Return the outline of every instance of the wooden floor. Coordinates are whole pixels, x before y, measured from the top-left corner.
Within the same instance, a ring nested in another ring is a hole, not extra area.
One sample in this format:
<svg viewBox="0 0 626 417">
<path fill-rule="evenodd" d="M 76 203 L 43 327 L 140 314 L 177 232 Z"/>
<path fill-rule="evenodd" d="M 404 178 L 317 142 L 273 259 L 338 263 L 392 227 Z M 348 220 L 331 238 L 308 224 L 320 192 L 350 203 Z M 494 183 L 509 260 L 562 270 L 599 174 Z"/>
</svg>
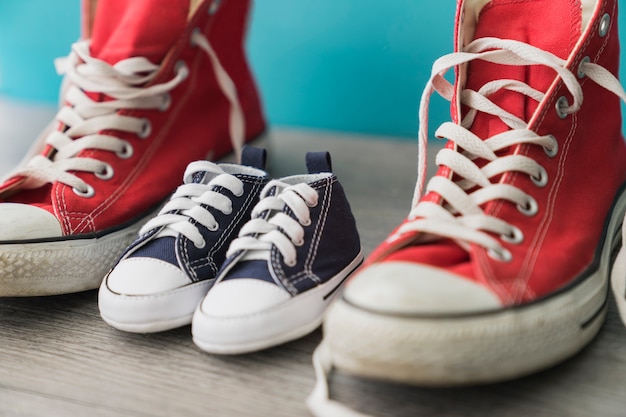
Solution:
<svg viewBox="0 0 626 417">
<path fill-rule="evenodd" d="M 319 330 L 302 339 L 267 351 L 235 357 L 212 356 L 201 352 L 192 344 L 189 327 L 152 335 L 125 334 L 109 327 L 99 318 L 96 291 L 45 298 L 0 299 L 0 416 L 85 416 L 119 417 L 123 416 L 284 417 L 309 416 L 303 402 L 315 383 L 310 356 L 322 337 Z M 332 396 L 359 410 L 381 417 L 436 416 L 449 417 L 566 416 L 595 417 L 626 416 L 626 331 L 618 320 L 615 307 L 611 304 L 607 323 L 596 341 L 575 358 L 553 369 L 528 378 L 498 385 L 446 390 L 422 389 L 361 380 L 335 372 L 331 384 Z M 416 174 L 416 142 L 388 142 L 375 138 L 279 130 L 272 133 L 270 148 L 273 175 L 280 176 L 304 172 L 304 153 L 308 150 L 328 150 L 332 152 L 335 170 L 347 191 L 359 226 L 365 250 L 369 253 L 407 213 Z M 12 149 L 15 145 L 3 136 L 0 149 Z M 9 127 L 0 123 L 0 133 L 6 133 Z"/>
</svg>

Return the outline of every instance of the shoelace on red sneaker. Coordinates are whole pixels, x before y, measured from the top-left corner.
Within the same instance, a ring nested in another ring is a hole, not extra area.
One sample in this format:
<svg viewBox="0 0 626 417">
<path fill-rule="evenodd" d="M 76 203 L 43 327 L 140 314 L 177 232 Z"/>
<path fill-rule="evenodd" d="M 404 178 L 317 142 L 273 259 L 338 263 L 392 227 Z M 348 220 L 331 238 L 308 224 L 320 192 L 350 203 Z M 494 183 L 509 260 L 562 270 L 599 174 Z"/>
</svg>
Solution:
<svg viewBox="0 0 626 417">
<path fill-rule="evenodd" d="M 467 45 L 464 51 L 443 56 L 434 63 L 431 77 L 423 94 L 420 106 L 420 121 L 418 178 L 408 222 L 399 228 L 389 239 L 393 240 L 402 234 L 411 231 L 425 232 L 453 239 L 462 247 L 468 248 L 472 242 L 487 248 L 492 256 L 506 259 L 507 253 L 498 240 L 490 236 L 489 231 L 510 239 L 519 238 L 517 228 L 497 218 L 485 214 L 479 206 L 491 200 L 502 199 L 513 202 L 522 210 L 536 210 L 536 203 L 532 197 L 511 185 L 491 183 L 490 179 L 509 171 L 519 171 L 528 174 L 540 185 L 546 180 L 545 171 L 536 161 L 521 155 L 496 156 L 496 152 L 509 146 L 525 143 L 542 146 L 550 156 L 558 152 L 556 140 L 550 136 L 541 136 L 527 129 L 529 122 L 520 119 L 489 100 L 488 96 L 502 89 L 516 91 L 538 102 L 546 95 L 522 82 L 511 80 L 498 80 L 487 83 L 478 91 L 465 90 L 460 93 L 460 102 L 470 109 L 460 124 L 444 123 L 436 132 L 436 136 L 453 141 L 464 153 L 445 148 L 437 154 L 437 164 L 447 165 L 457 176 L 454 181 L 441 177 L 433 177 L 426 186 L 428 128 L 427 123 L 430 98 L 435 91 L 448 100 L 453 98 L 454 86 L 443 77 L 447 70 L 476 59 L 506 65 L 545 65 L 556 71 L 574 98 L 572 105 L 562 100 L 558 101 L 556 110 L 564 115 L 573 113 L 579 110 L 583 100 L 582 90 L 578 79 L 587 77 L 626 101 L 626 93 L 617 79 L 607 69 L 583 59 L 576 75 L 565 68 L 566 61 L 552 54 L 522 42 L 492 38 L 481 38 Z M 328 377 L 333 368 L 332 349 L 323 342 L 316 348 L 313 357 L 317 383 L 307 400 L 308 408 L 317 416 L 369 417 L 329 398 Z M 497 116 L 512 129 L 483 140 L 469 131 L 478 111 Z M 427 201 L 419 202 L 424 189 L 439 194 L 447 203 L 444 207 Z M 626 256 L 622 256 L 618 273 L 626 275 Z M 474 162 L 478 157 L 490 161 L 481 168 Z M 626 300 L 619 309 L 626 325 Z M 620 291 L 626 286 L 620 281 Z"/>
<path fill-rule="evenodd" d="M 157 74 L 160 67 L 141 57 L 128 58 L 112 65 L 90 56 L 89 40 L 75 43 L 69 56 L 58 63 L 58 69 L 67 76 L 65 82 L 69 86 L 63 94 L 64 105 L 57 114 L 56 120 L 69 128 L 64 131 L 54 131 L 48 134 L 44 143 L 54 149 L 50 156 L 34 155 L 24 167 L 19 167 L 10 175 L 25 177 L 24 188 L 37 188 L 46 183 L 60 182 L 71 187 L 79 195 L 87 197 L 93 195 L 94 189 L 86 182 L 69 171 L 90 172 L 102 178 L 109 178 L 114 175 L 113 167 L 97 159 L 77 156 L 83 150 L 90 149 L 114 152 L 121 158 L 129 158 L 133 152 L 131 144 L 112 135 L 98 133 L 107 130 L 133 133 L 142 139 L 150 134 L 151 126 L 147 119 L 116 114 L 119 109 L 167 109 L 170 104 L 169 92 L 182 82 L 189 74 L 189 69 L 182 63 L 176 67 L 176 75 L 168 82 L 146 86 Z M 239 157 L 244 140 L 244 116 L 236 94 L 235 85 L 224 69 L 205 36 L 196 30 L 191 37 L 192 44 L 196 45 L 208 55 L 223 93 L 231 104 L 230 129 L 232 143 Z M 94 94 L 103 94 L 111 99 L 107 101 L 95 101 L 84 91 Z"/>
<path fill-rule="evenodd" d="M 423 94 L 420 108 L 419 161 L 419 173 L 409 219 L 389 240 L 412 230 L 452 239 L 464 248 L 477 244 L 487 249 L 492 257 L 506 261 L 511 255 L 491 233 L 509 241 L 523 238 L 517 227 L 495 217 L 486 215 L 480 207 L 487 202 L 500 199 L 516 204 L 519 210 L 530 215 L 538 209 L 534 198 L 511 184 L 492 183 L 490 179 L 511 171 L 526 173 L 539 187 L 547 184 L 547 174 L 544 168 L 534 160 L 524 155 L 496 156 L 497 151 L 517 144 L 532 144 L 543 147 L 550 156 L 556 154 L 558 144 L 553 136 L 541 136 L 528 129 L 529 121 L 525 121 L 499 107 L 487 97 L 501 90 L 512 90 L 538 102 L 542 101 L 545 94 L 520 81 L 508 80 L 495 80 L 484 85 L 479 91 L 467 90 L 460 91 L 460 102 L 470 109 L 459 125 L 451 122 L 443 123 L 436 132 L 436 136 L 448 139 L 465 151 L 461 152 L 446 148 L 437 153 L 436 164 L 448 166 L 456 175 L 454 180 L 435 175 L 424 188 L 427 166 L 426 157 L 428 126 L 428 110 L 430 98 L 435 91 L 448 100 L 452 100 L 454 88 L 443 76 L 450 69 L 477 59 L 504 65 L 544 65 L 556 71 L 575 100 L 571 105 L 563 98 L 558 101 L 556 111 L 565 116 L 579 110 L 584 96 L 578 79 L 587 77 L 626 101 L 626 93 L 619 82 L 610 72 L 599 65 L 583 60 L 576 75 L 566 68 L 566 61 L 548 52 L 518 41 L 489 38 L 481 38 L 467 45 L 464 51 L 443 56 L 434 63 L 431 77 Z M 478 111 L 496 116 L 512 129 L 483 140 L 469 130 Z M 418 202 L 424 190 L 442 196 L 447 204 L 441 205 L 426 201 Z M 489 161 L 480 168 L 475 162 L 478 158 Z"/>
<path fill-rule="evenodd" d="M 242 259 L 268 259 L 271 248 L 276 247 L 283 257 L 286 265 L 293 266 L 297 263 L 295 246 L 301 246 L 304 242 L 304 232 L 303 227 L 311 223 L 309 208 L 318 204 L 318 195 L 316 191 L 305 183 L 290 185 L 277 180 L 272 180 L 265 187 L 261 193 L 261 200 L 254 208 L 252 214 L 252 220 L 248 221 L 240 231 L 239 237 L 232 242 L 227 253 L 227 258 L 241 250 L 249 251 Z M 289 208 L 295 217 L 290 216 L 284 212 L 285 208 Z"/>
<path fill-rule="evenodd" d="M 158 215 L 150 220 L 140 229 L 139 236 L 153 229 L 163 227 L 158 233 L 156 237 L 182 235 L 191 241 L 198 248 L 203 248 L 206 243 L 197 225 L 201 225 L 212 231 L 218 230 L 219 226 L 215 218 L 208 209 L 210 207 L 216 209 L 225 214 L 232 213 L 232 201 L 225 195 L 213 190 L 217 186 L 228 190 L 236 196 L 241 196 L 244 191 L 242 181 L 236 177 L 227 173 L 216 164 L 206 161 L 196 161 L 187 166 L 184 176 L 184 184 L 179 186 L 168 202 L 160 211 Z M 202 173 L 211 173 L 217 175 L 206 184 L 193 182 L 194 176 Z"/>
</svg>

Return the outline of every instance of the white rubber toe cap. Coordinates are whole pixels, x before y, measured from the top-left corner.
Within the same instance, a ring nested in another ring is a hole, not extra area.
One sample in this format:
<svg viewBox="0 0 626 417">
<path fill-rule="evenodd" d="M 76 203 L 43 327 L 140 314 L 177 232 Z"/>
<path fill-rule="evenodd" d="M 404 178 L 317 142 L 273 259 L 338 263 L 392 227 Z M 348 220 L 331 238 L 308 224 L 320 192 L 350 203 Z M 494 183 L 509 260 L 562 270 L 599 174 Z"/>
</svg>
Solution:
<svg viewBox="0 0 626 417">
<path fill-rule="evenodd" d="M 106 279 L 106 284 L 109 290 L 115 293 L 129 295 L 146 295 L 157 294 L 185 286 L 191 282 L 184 272 L 177 267 L 167 262 L 152 258 L 137 257 L 135 258 L 127 258 L 118 263 Z"/>
<path fill-rule="evenodd" d="M 55 216 L 46 210 L 35 206 L 25 204 L 13 203 L 0 203 L 0 218 L 2 222 L 2 227 L 0 227 L 0 240 L 5 241 L 35 239 L 44 238 L 59 237 L 63 236 L 61 225 Z"/>
<path fill-rule="evenodd" d="M 449 315 L 474 313 L 503 308 L 500 299 L 488 289 L 461 276 L 456 275 L 439 268 L 405 262 L 387 262 L 373 265 L 363 270 L 349 282 L 342 297 L 348 302 L 358 307 L 380 313 L 406 315 Z"/>
<path fill-rule="evenodd" d="M 218 318 L 225 318 L 246 316 L 261 313 L 283 303 L 291 298 L 289 293 L 275 285 L 267 282 L 256 279 L 237 279 L 233 280 L 222 281 L 212 288 L 203 301 L 201 305 L 202 312 L 207 315 Z"/>
<path fill-rule="evenodd" d="M 237 279 L 230 281 L 223 281 L 214 286 L 200 304 L 193 317 L 192 328 L 193 339 L 196 345 L 207 352 L 222 354 L 236 354 L 254 351 L 276 345 L 310 331 L 308 328 L 304 329 L 312 319 L 308 316 L 316 311 L 316 301 L 311 297 L 295 300 L 289 293 L 273 284 L 255 279 Z"/>
<path fill-rule="evenodd" d="M 110 325 L 120 330 L 131 332 L 145 333 L 163 331 L 190 324 L 196 308 L 212 284 L 213 280 L 206 280 L 192 283 L 183 272 L 173 265 L 156 259 L 139 257 L 123 259 L 103 281 L 100 289 L 98 302 L 101 316 Z"/>
</svg>

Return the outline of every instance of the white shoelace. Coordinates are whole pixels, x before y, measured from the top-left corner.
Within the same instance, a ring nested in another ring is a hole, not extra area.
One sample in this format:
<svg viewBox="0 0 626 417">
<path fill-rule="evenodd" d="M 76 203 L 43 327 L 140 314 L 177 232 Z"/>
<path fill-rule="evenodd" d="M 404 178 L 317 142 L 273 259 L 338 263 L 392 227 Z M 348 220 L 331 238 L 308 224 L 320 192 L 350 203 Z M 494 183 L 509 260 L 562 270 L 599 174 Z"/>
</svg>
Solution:
<svg viewBox="0 0 626 417">
<path fill-rule="evenodd" d="M 64 131 L 52 131 L 45 139 L 44 143 L 54 149 L 48 156 L 38 155 L 32 157 L 25 167 L 18 168 L 12 175 L 25 177 L 23 188 L 37 188 L 46 183 L 60 182 L 71 187 L 80 196 L 91 197 L 95 189 L 70 171 L 90 172 L 103 179 L 111 178 L 114 174 L 113 168 L 105 162 L 92 158 L 76 156 L 82 151 L 89 149 L 114 152 L 121 158 L 129 158 L 134 151 L 130 143 L 111 135 L 98 133 L 107 130 L 132 133 L 143 139 L 151 133 L 150 120 L 117 114 L 118 109 L 160 109 L 164 111 L 170 106 L 169 92 L 182 82 L 189 74 L 188 68 L 183 64 L 177 66 L 175 76 L 167 82 L 144 87 L 157 75 L 160 67 L 141 57 L 128 58 L 112 65 L 90 56 L 89 40 L 74 43 L 69 57 L 58 61 L 59 71 L 66 74 L 66 82 L 69 86 L 63 97 L 65 103 L 56 116 L 58 122 L 69 127 Z M 224 94 L 231 104 L 230 129 L 232 143 L 239 157 L 244 140 L 244 122 L 243 113 L 237 97 L 235 85 L 222 66 L 206 38 L 197 30 L 192 34 L 191 41 L 209 56 L 219 84 Z M 84 91 L 94 94 L 105 94 L 110 101 L 99 102 L 89 97 Z"/>
<path fill-rule="evenodd" d="M 522 155 L 497 156 L 495 152 L 510 146 L 524 143 L 543 146 L 548 155 L 555 156 L 558 152 L 556 139 L 550 136 L 540 136 L 528 129 L 529 123 L 507 112 L 490 101 L 488 96 L 502 89 L 518 92 L 538 102 L 542 101 L 545 94 L 521 82 L 513 80 L 498 80 L 487 83 L 479 91 L 463 90 L 459 101 L 470 109 L 460 124 L 444 123 L 436 132 L 436 136 L 453 141 L 464 153 L 445 148 L 437 154 L 437 164 L 447 166 L 461 179 L 455 182 L 443 177 L 434 177 L 428 183 L 425 191 L 438 193 L 448 204 L 442 206 L 429 202 L 418 202 L 424 189 L 427 169 L 428 110 L 430 98 L 435 91 L 448 100 L 453 98 L 454 86 L 442 77 L 450 69 L 477 59 L 505 65 L 545 65 L 556 71 L 574 98 L 572 105 L 561 100 L 556 110 L 565 115 L 579 111 L 583 98 L 579 78 L 587 77 L 626 101 L 626 93 L 617 79 L 608 71 L 599 65 L 583 60 L 576 75 L 565 68 L 566 62 L 554 55 L 524 43 L 494 38 L 481 38 L 470 43 L 463 52 L 446 55 L 435 62 L 431 77 L 423 94 L 420 106 L 419 160 L 418 177 L 409 221 L 399 228 L 390 240 L 410 231 L 424 232 L 453 239 L 462 247 L 468 248 L 471 243 L 482 245 L 496 258 L 505 259 L 510 256 L 497 240 L 486 232 L 492 232 L 512 241 L 522 238 L 519 229 L 497 218 L 485 215 L 480 206 L 489 201 L 501 199 L 515 203 L 522 212 L 530 215 L 537 210 L 537 203 L 533 198 L 514 186 L 503 184 L 492 184 L 489 179 L 510 171 L 527 173 L 538 186 L 544 186 L 547 179 L 545 169 L 532 159 Z M 316 373 L 316 384 L 306 403 L 315 416 L 368 417 L 330 398 L 328 376 L 333 369 L 332 353 L 329 346 L 322 341 L 312 357 Z M 469 131 L 479 110 L 498 117 L 512 129 L 484 140 Z M 481 168 L 473 162 L 478 158 L 490 161 Z M 618 273 L 622 275 L 626 269 L 626 262 L 620 262 Z M 626 306 L 622 316 L 626 323 Z"/>
<path fill-rule="evenodd" d="M 219 225 L 215 218 L 207 208 L 216 209 L 225 214 L 232 214 L 232 201 L 225 195 L 213 190 L 217 186 L 225 188 L 237 196 L 243 195 L 243 182 L 236 177 L 227 173 L 216 164 L 206 161 L 196 161 L 187 166 L 184 176 L 184 184 L 179 186 L 168 202 L 160 211 L 158 215 L 146 223 L 138 233 L 142 235 L 153 229 L 163 227 L 158 233 L 157 237 L 182 235 L 194 243 L 197 248 L 204 248 L 206 243 L 197 225 L 201 225 L 212 231 L 219 230 Z M 194 175 L 204 173 L 217 175 L 206 184 L 202 183 L 193 183 Z"/>
<path fill-rule="evenodd" d="M 318 195 L 316 191 L 304 182 L 292 185 L 276 180 L 271 180 L 261 192 L 261 200 L 254 208 L 252 214 L 252 220 L 248 221 L 242 228 L 237 239 L 232 242 L 227 253 L 228 257 L 241 250 L 248 251 L 245 259 L 268 259 L 271 248 L 276 247 L 283 257 L 285 264 L 293 267 L 296 263 L 296 247 L 304 244 L 304 230 L 302 226 L 306 226 L 311 223 L 310 212 L 309 208 L 318 204 Z M 293 217 L 285 213 L 285 207 L 293 213 Z"/>
<path fill-rule="evenodd" d="M 504 110 L 489 100 L 489 96 L 501 90 L 514 91 L 540 103 L 546 95 L 519 80 L 496 80 L 483 85 L 479 91 L 465 90 L 460 92 L 460 102 L 470 109 L 459 125 L 449 122 L 441 125 L 435 135 L 450 140 L 465 152 L 443 149 L 437 154 L 436 163 L 450 168 L 460 180 L 453 181 L 440 176 L 433 177 L 425 188 L 426 192 L 435 192 L 448 204 L 442 205 L 419 200 L 423 192 L 427 167 L 428 108 L 431 95 L 436 91 L 447 100 L 452 100 L 454 88 L 443 76 L 450 69 L 477 59 L 503 65 L 543 65 L 555 70 L 575 100 L 571 105 L 564 100 L 559 100 L 556 110 L 564 116 L 578 111 L 583 101 L 580 79 L 587 77 L 626 101 L 626 93 L 619 82 L 610 72 L 599 65 L 583 60 L 576 75 L 566 68 L 566 61 L 550 53 L 521 42 L 494 38 L 481 38 L 467 45 L 465 51 L 444 56 L 435 62 L 431 77 L 423 94 L 420 108 L 419 161 L 418 179 L 409 220 L 390 239 L 412 230 L 452 239 L 465 248 L 477 244 L 487 249 L 492 257 L 502 260 L 510 259 L 510 253 L 504 249 L 499 240 L 487 233 L 494 233 L 504 240 L 516 242 L 524 238 L 518 228 L 495 217 L 485 215 L 480 206 L 492 200 L 511 201 L 524 213 L 531 216 L 539 209 L 533 197 L 512 185 L 491 183 L 490 179 L 511 171 L 526 173 L 539 188 L 545 186 L 548 180 L 546 170 L 531 158 L 521 155 L 496 156 L 496 151 L 519 144 L 532 144 L 541 146 L 552 157 L 558 152 L 556 139 L 549 135 L 541 136 L 528 129 L 529 123 Z M 483 139 L 476 136 L 470 130 L 478 111 L 499 117 L 511 130 Z M 489 161 L 480 168 L 475 162 L 478 158 Z"/>
</svg>

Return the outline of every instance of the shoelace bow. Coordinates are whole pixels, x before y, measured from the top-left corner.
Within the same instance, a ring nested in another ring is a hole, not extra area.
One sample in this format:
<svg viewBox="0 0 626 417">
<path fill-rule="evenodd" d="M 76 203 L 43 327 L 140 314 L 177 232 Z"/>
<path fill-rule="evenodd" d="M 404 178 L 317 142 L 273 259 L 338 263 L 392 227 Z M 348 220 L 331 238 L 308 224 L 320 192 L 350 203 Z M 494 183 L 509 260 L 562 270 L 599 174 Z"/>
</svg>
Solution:
<svg viewBox="0 0 626 417">
<path fill-rule="evenodd" d="M 227 253 L 228 258 L 240 250 L 253 252 L 255 258 L 268 259 L 271 248 L 276 247 L 283 257 L 285 264 L 293 267 L 296 263 L 296 247 L 304 244 L 304 231 L 303 226 L 311 225 L 310 208 L 318 204 L 318 195 L 316 191 L 305 183 L 290 185 L 274 179 L 266 185 L 261 193 L 261 200 L 254 208 L 252 214 L 252 220 L 248 221 L 242 228 L 237 239 L 232 242 Z M 287 207 L 292 215 L 286 212 Z"/>
<path fill-rule="evenodd" d="M 236 196 L 244 195 L 243 183 L 236 177 L 225 172 L 216 164 L 206 161 L 197 161 L 190 164 L 187 168 L 184 175 L 184 184 L 179 186 L 168 202 L 160 211 L 158 215 L 146 223 L 138 233 L 142 235 L 156 228 L 164 228 L 157 233 L 161 235 L 175 236 L 179 234 L 184 236 L 191 241 L 198 248 L 205 248 L 206 242 L 198 228 L 199 224 L 211 231 L 219 230 L 219 225 L 208 208 L 213 208 L 227 215 L 232 213 L 233 208 L 231 199 L 225 195 L 215 190 L 216 187 L 221 187 L 230 191 Z M 193 182 L 194 175 L 204 172 L 217 175 L 206 184 Z"/>
<path fill-rule="evenodd" d="M 443 124 L 436 130 L 436 136 L 450 140 L 465 151 L 459 152 L 445 148 L 437 154 L 436 163 L 450 168 L 458 179 L 454 181 L 440 176 L 433 177 L 425 187 L 427 163 L 428 111 L 430 98 L 435 91 L 448 100 L 453 100 L 454 86 L 443 78 L 449 69 L 478 59 L 503 65 L 544 65 L 556 71 L 575 100 L 571 105 L 564 99 L 559 100 L 556 110 L 563 116 L 577 112 L 583 103 L 583 94 L 579 79 L 587 77 L 626 101 L 626 95 L 619 81 L 606 69 L 584 58 L 575 75 L 565 67 L 566 61 L 550 53 L 522 42 L 492 38 L 481 38 L 470 43 L 464 51 L 443 56 L 435 62 L 430 79 L 423 94 L 420 107 L 419 160 L 418 178 L 409 219 L 390 239 L 407 232 L 417 231 L 452 239 L 467 250 L 472 243 L 486 248 L 492 257 L 502 260 L 510 259 L 510 254 L 490 232 L 505 240 L 516 242 L 523 239 L 520 229 L 502 220 L 485 214 L 480 206 L 490 201 L 501 199 L 516 204 L 519 210 L 528 215 L 534 214 L 538 207 L 533 197 L 511 185 L 491 182 L 490 179 L 511 171 L 526 173 L 539 186 L 545 186 L 548 180 L 546 170 L 533 159 L 523 155 L 496 156 L 496 151 L 520 144 L 532 144 L 543 147 L 547 155 L 554 156 L 558 151 L 556 139 L 552 135 L 541 136 L 528 129 L 529 123 L 504 110 L 487 98 L 500 90 L 510 90 L 524 95 L 540 103 L 546 94 L 518 80 L 497 80 L 489 82 L 476 91 L 467 89 L 460 92 L 460 102 L 470 109 L 459 125 L 449 122 Z M 512 129 L 483 140 L 469 130 L 478 112 L 496 116 Z M 437 194 L 445 201 L 445 205 L 419 200 L 424 190 Z M 474 162 L 478 159 L 489 161 L 481 168 Z"/>
<path fill-rule="evenodd" d="M 50 156 L 36 155 L 23 168 L 19 168 L 11 175 L 25 177 L 24 188 L 36 188 L 48 183 L 59 182 L 71 187 L 79 195 L 86 197 L 93 195 L 94 189 L 71 171 L 89 172 L 103 179 L 111 178 L 114 174 L 112 167 L 104 162 L 94 158 L 76 156 L 81 152 L 88 149 L 115 152 L 120 159 L 132 156 L 133 149 L 131 144 L 112 135 L 99 133 L 103 131 L 113 131 L 133 133 L 143 139 L 151 133 L 150 120 L 117 114 L 119 109 L 157 109 L 166 110 L 170 104 L 169 92 L 182 82 L 189 74 L 188 68 L 181 62 L 176 68 L 176 75 L 168 82 L 146 86 L 157 74 L 160 68 L 143 57 L 128 58 L 112 65 L 90 56 L 89 40 L 75 43 L 69 56 L 57 62 L 58 71 L 65 74 L 64 84 L 70 85 L 63 95 L 64 105 L 57 114 L 56 120 L 67 128 L 63 131 L 53 131 L 45 139 L 45 144 L 54 148 Z M 230 130 L 233 146 L 239 155 L 244 141 L 244 118 L 236 93 L 235 85 L 222 66 L 207 40 L 201 32 L 194 31 L 191 38 L 192 43 L 204 51 L 209 57 L 217 76 L 218 83 L 231 105 Z M 108 101 L 96 101 L 86 93 L 107 95 Z"/>
</svg>

